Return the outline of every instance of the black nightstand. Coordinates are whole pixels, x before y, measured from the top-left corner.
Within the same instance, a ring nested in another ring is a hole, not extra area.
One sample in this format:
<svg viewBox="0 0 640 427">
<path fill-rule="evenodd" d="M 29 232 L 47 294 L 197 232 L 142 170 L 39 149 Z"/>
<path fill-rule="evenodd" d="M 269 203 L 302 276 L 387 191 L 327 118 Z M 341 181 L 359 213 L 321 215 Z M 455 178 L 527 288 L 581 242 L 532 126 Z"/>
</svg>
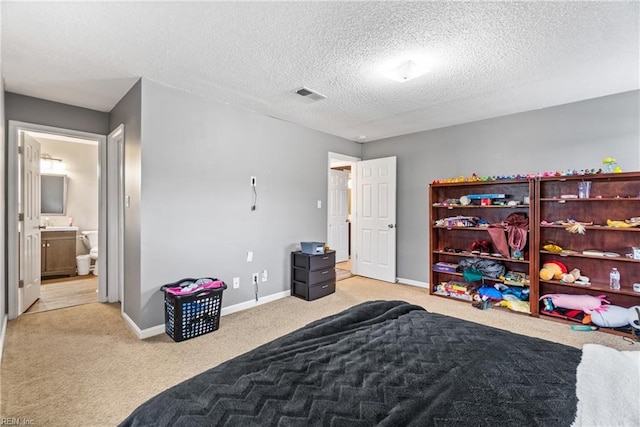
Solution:
<svg viewBox="0 0 640 427">
<path fill-rule="evenodd" d="M 335 292 L 335 251 L 330 250 L 322 254 L 313 255 L 303 253 L 300 251 L 291 252 L 291 295 L 310 301 L 320 298 Z"/>
</svg>

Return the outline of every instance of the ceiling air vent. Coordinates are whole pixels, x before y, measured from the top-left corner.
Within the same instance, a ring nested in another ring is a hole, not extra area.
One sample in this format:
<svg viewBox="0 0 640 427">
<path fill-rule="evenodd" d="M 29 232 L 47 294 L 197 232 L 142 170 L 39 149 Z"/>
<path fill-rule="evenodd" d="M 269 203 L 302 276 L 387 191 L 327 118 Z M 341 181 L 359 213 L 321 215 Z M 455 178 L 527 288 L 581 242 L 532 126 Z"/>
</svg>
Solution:
<svg viewBox="0 0 640 427">
<path fill-rule="evenodd" d="M 326 96 L 323 95 L 308 88 L 304 87 L 303 87 L 298 90 L 295 93 L 308 99 L 312 101 L 316 101 L 326 99 Z"/>
</svg>

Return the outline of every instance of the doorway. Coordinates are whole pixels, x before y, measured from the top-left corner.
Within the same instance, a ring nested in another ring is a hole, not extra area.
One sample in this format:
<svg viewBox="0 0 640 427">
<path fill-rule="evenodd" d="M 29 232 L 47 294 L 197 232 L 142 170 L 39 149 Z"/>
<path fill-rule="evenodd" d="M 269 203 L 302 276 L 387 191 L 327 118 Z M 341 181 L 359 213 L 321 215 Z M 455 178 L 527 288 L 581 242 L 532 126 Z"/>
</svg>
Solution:
<svg viewBox="0 0 640 427">
<path fill-rule="evenodd" d="M 395 156 L 372 159 L 364 161 L 350 156 L 329 152 L 328 164 L 327 242 L 330 247 L 336 248 L 336 261 L 347 261 L 338 258 L 339 251 L 346 232 L 342 231 L 341 238 L 337 231 L 345 222 L 338 199 L 340 174 L 347 170 L 351 171 L 351 191 L 347 201 L 351 207 L 347 222 L 352 225 L 347 234 L 349 242 L 350 254 L 348 264 L 339 263 L 338 267 L 350 268 L 351 273 L 396 284 L 396 170 L 397 160 Z"/>
<path fill-rule="evenodd" d="M 351 257 L 354 252 L 355 244 L 355 234 L 353 226 L 353 212 L 355 189 L 352 183 L 351 174 L 355 169 L 355 164 L 361 159 L 329 151 L 328 158 L 328 186 L 327 219 L 327 244 L 336 251 L 336 272 L 338 278 L 346 278 L 355 273 L 355 265 L 351 261 Z"/>
<path fill-rule="evenodd" d="M 93 139 L 73 138 L 68 136 L 45 132 L 24 131 L 24 138 L 31 138 L 40 144 L 40 168 L 41 186 L 40 221 L 41 233 L 40 293 L 39 298 L 25 310 L 25 314 L 45 311 L 89 303 L 98 302 L 98 277 L 99 273 L 97 239 L 91 236 L 99 231 L 99 142 Z"/>
<path fill-rule="evenodd" d="M 19 151 L 23 149 L 25 140 L 32 141 L 36 148 L 40 145 L 35 138 L 51 138 L 79 144 L 93 145 L 97 152 L 97 161 L 93 166 L 93 174 L 97 177 L 92 191 L 97 202 L 97 222 L 91 223 L 88 227 L 98 231 L 99 272 L 97 278 L 97 300 L 101 302 L 115 302 L 120 300 L 118 293 L 120 285 L 117 281 L 120 275 L 114 274 L 110 280 L 107 275 L 111 266 L 107 256 L 106 236 L 119 239 L 119 231 L 122 220 L 120 202 L 116 197 L 108 201 L 107 184 L 108 179 L 114 188 L 119 188 L 121 184 L 122 157 L 115 156 L 107 157 L 107 137 L 104 135 L 9 120 L 7 152 L 8 158 L 7 175 L 7 259 L 8 293 L 7 297 L 9 318 L 14 319 L 24 312 L 26 308 L 22 307 L 24 264 L 21 259 L 25 256 L 21 243 L 21 233 L 20 228 L 24 226 L 25 213 L 21 204 L 20 192 L 23 179 L 20 165 L 23 158 Z M 36 228 L 47 226 L 40 221 L 49 221 L 51 232 L 58 226 L 60 231 L 69 231 L 69 221 L 76 225 L 82 216 L 69 211 L 54 219 L 52 215 L 44 215 L 40 218 L 40 188 L 38 187 L 38 196 L 32 198 L 38 207 Z M 109 136 L 109 143 L 117 147 L 116 152 L 122 152 L 123 138 L 123 127 L 121 126 Z M 32 259 L 31 265 L 38 265 L 32 269 L 39 271 L 42 263 L 41 242 L 38 241 L 37 250 L 30 255 Z M 84 243 L 78 239 L 72 243 L 78 252 L 83 251 Z M 57 162 L 59 158 L 45 152 L 48 156 L 36 156 Z M 118 260 L 123 255 L 117 253 L 121 245 L 113 244 Z M 113 232 L 108 235 L 107 224 L 113 224 Z M 37 285 L 41 288 L 40 275 L 33 274 L 37 279 Z M 107 206 L 112 206 L 112 211 L 107 210 Z M 40 241 L 40 232 L 36 238 Z M 92 266 L 95 270 L 95 260 Z"/>
</svg>

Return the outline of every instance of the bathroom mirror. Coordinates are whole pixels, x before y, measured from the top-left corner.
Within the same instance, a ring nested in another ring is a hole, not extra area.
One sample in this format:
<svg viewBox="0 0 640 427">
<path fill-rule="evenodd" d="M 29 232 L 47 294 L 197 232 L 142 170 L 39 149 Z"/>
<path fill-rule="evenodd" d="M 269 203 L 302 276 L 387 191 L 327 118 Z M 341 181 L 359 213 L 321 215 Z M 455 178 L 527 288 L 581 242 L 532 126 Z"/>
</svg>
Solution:
<svg viewBox="0 0 640 427">
<path fill-rule="evenodd" d="M 67 175 L 59 175 L 41 174 L 41 214 L 52 215 L 66 215 Z"/>
</svg>

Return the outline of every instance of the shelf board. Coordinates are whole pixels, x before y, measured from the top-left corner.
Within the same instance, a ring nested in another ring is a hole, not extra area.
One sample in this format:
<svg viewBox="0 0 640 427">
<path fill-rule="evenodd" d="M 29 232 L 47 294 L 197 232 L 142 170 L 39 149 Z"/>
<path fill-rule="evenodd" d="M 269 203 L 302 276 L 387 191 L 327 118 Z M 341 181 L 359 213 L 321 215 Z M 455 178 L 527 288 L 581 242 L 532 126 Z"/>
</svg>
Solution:
<svg viewBox="0 0 640 427">
<path fill-rule="evenodd" d="M 433 182 L 429 185 L 434 188 L 443 187 L 475 186 L 490 185 L 500 185 L 523 184 L 529 184 L 530 179 L 524 178 L 517 178 L 515 179 L 499 179 L 483 181 L 481 180 L 473 181 L 451 182 Z"/>
<path fill-rule="evenodd" d="M 477 205 L 450 205 L 446 206 L 444 205 L 432 205 L 432 207 L 437 208 L 442 208 L 451 210 L 456 209 L 486 209 L 505 208 L 512 209 L 521 208 L 525 208 L 529 209 L 530 205 L 522 204 L 512 206 L 506 205 L 491 205 L 487 206 Z"/>
<path fill-rule="evenodd" d="M 640 260 L 628 258 L 624 256 L 616 257 L 604 256 L 592 255 L 588 255 L 580 253 L 569 253 L 565 254 L 559 253 L 555 253 L 544 250 L 540 250 L 540 254 L 546 254 L 555 255 L 563 257 L 568 257 L 585 258 L 602 260 L 604 259 L 614 261 L 628 262 L 635 263 L 640 263 Z"/>
<path fill-rule="evenodd" d="M 470 257 L 488 259 L 505 261 L 518 263 L 529 264 L 529 260 L 521 260 L 502 257 L 490 256 L 474 254 L 470 252 L 466 251 L 455 253 L 457 252 L 450 252 L 442 250 L 434 250 L 433 252 L 434 254 L 454 256 L 461 257 Z"/>
<path fill-rule="evenodd" d="M 631 296 L 640 297 L 640 293 L 629 290 L 624 289 L 618 290 L 614 290 L 610 289 L 608 284 L 603 284 L 593 283 L 590 285 L 582 285 L 571 283 L 567 283 L 559 281 L 553 280 L 544 280 L 540 279 L 538 283 L 544 283 L 561 286 L 584 289 L 587 289 L 600 292 L 604 292 L 610 294 L 630 295 Z"/>
<path fill-rule="evenodd" d="M 490 309 L 494 310 L 507 311 L 507 312 L 516 314 L 523 315 L 531 316 L 533 314 L 529 312 L 522 312 L 508 309 L 509 308 L 498 305 L 492 304 Z M 470 304 L 474 302 L 469 300 L 454 297 L 447 295 L 437 293 L 433 292 L 431 295 L 441 298 L 446 298 L 446 299 L 458 301 L 470 303 Z"/>
<path fill-rule="evenodd" d="M 463 230 L 482 231 L 487 231 L 489 227 L 465 227 L 445 226 L 435 226 L 435 225 L 431 228 L 437 229 L 458 230 Z M 503 229 L 506 231 L 506 228 Z"/>
<path fill-rule="evenodd" d="M 569 325 L 583 324 L 576 320 L 571 320 L 551 315 L 541 311 L 540 310 L 539 317 L 545 320 L 549 320 L 557 323 L 561 323 Z M 596 331 L 617 335 L 625 337 L 635 337 L 633 333 L 629 333 L 611 328 L 603 327 L 597 327 Z M 597 325 L 590 324 L 587 326 L 595 326 Z"/>
<path fill-rule="evenodd" d="M 587 230 L 615 231 L 634 232 L 640 232 L 640 227 L 611 227 L 604 225 L 586 225 L 583 227 Z M 540 225 L 540 229 L 547 228 L 551 228 L 566 229 L 570 225 Z M 464 228 L 463 226 L 458 228 Z"/>
<path fill-rule="evenodd" d="M 577 202 L 581 203 L 586 202 L 599 202 L 606 201 L 604 202 L 619 201 L 640 201 L 640 197 L 612 197 L 590 198 L 570 198 L 564 199 L 556 197 L 550 198 L 545 198 L 538 199 L 542 202 L 554 202 L 562 204 L 565 203 L 572 203 Z"/>
<path fill-rule="evenodd" d="M 540 182 L 551 181 L 563 182 L 568 181 L 614 181 L 612 182 L 635 180 L 640 178 L 640 173 L 636 172 L 624 172 L 620 173 L 608 173 L 586 174 L 581 174 L 561 176 L 551 176 L 539 177 L 537 178 Z"/>
</svg>

